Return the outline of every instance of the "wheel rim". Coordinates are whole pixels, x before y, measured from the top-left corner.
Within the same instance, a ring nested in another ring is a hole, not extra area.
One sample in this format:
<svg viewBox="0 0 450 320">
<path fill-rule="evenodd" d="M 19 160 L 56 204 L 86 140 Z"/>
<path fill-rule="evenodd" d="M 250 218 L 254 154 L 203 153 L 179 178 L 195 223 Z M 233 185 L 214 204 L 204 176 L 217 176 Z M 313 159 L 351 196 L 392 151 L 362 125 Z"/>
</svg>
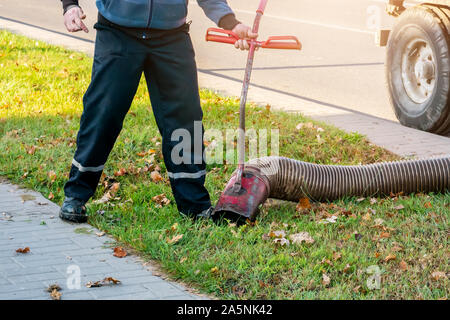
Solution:
<svg viewBox="0 0 450 320">
<path fill-rule="evenodd" d="M 407 44 L 402 56 L 402 79 L 405 90 L 410 99 L 418 105 L 412 111 L 417 112 L 425 109 L 427 105 L 422 105 L 432 98 L 436 83 L 436 61 L 433 50 L 429 43 L 423 39 L 414 39 Z"/>
</svg>

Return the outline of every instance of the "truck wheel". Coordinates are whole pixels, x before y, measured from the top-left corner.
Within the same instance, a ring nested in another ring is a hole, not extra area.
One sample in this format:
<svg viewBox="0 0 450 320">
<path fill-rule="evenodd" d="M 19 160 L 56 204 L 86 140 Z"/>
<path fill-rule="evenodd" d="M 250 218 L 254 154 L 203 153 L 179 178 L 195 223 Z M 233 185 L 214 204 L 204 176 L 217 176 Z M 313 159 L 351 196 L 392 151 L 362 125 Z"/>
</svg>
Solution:
<svg viewBox="0 0 450 320">
<path fill-rule="evenodd" d="M 442 134 L 450 134 L 450 43 L 446 25 L 448 21 L 442 21 L 432 8 L 418 6 L 407 9 L 398 19 L 390 35 L 387 48 L 386 76 L 392 105 L 396 115 L 402 125 L 422 130 Z"/>
</svg>

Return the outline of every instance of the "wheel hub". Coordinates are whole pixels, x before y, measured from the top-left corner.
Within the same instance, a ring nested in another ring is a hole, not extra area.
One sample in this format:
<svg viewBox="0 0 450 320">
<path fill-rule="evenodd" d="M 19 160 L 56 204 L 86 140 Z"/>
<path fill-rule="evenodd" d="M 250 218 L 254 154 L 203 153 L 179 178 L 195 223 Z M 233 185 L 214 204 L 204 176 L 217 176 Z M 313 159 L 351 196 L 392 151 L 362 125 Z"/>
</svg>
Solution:
<svg viewBox="0 0 450 320">
<path fill-rule="evenodd" d="M 411 100 L 418 104 L 422 104 L 432 97 L 433 92 L 435 88 L 436 72 L 435 58 L 431 47 L 424 39 L 415 39 L 406 46 L 402 58 L 402 78 L 404 87 L 407 94 Z"/>
</svg>

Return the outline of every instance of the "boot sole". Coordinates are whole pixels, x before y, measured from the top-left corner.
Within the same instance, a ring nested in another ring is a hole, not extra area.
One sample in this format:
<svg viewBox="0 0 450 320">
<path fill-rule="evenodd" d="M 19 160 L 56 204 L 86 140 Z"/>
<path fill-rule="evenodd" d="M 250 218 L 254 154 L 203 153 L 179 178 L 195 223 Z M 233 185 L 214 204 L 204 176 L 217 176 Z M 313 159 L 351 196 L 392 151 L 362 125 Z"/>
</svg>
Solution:
<svg viewBox="0 0 450 320">
<path fill-rule="evenodd" d="M 77 223 L 83 223 L 87 222 L 88 218 L 87 215 L 75 214 L 63 213 L 65 212 L 60 211 L 59 216 L 62 220 L 64 220 Z"/>
</svg>

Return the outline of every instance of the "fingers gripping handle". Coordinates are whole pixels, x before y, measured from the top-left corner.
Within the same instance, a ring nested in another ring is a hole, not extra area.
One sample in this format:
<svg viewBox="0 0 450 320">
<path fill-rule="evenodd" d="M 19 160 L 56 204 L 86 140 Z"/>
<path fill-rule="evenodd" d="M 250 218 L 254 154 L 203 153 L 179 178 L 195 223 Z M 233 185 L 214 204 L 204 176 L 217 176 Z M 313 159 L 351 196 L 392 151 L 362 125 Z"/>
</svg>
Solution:
<svg viewBox="0 0 450 320">
<path fill-rule="evenodd" d="M 254 41 L 256 46 L 264 48 L 274 49 L 302 50 L 302 46 L 300 42 L 296 37 L 292 36 L 273 36 L 269 37 L 267 41 Z M 235 44 L 240 38 L 236 34 L 231 31 L 217 28 L 208 28 L 206 36 L 206 41 L 216 42 L 230 44 Z"/>
</svg>

